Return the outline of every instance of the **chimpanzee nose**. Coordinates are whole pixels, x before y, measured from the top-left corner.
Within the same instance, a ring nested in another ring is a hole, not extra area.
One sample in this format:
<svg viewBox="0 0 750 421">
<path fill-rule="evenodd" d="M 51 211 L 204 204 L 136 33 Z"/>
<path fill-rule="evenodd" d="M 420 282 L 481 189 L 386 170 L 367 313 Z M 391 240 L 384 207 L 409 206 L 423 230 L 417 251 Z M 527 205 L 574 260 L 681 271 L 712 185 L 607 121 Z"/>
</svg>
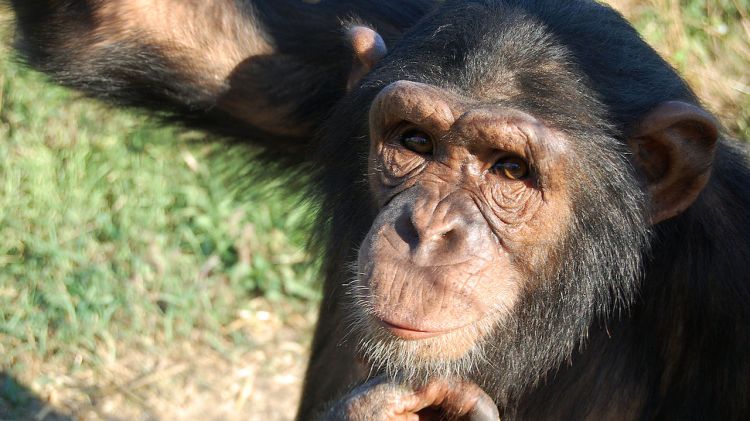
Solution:
<svg viewBox="0 0 750 421">
<path fill-rule="evenodd" d="M 445 266 L 464 262 L 481 254 L 481 248 L 489 246 L 485 240 L 488 228 L 479 210 L 473 205 L 473 201 L 459 191 L 440 198 L 430 194 L 418 195 L 413 202 L 406 204 L 395 224 L 395 229 L 401 240 L 409 245 L 410 261 L 419 266 Z"/>
</svg>

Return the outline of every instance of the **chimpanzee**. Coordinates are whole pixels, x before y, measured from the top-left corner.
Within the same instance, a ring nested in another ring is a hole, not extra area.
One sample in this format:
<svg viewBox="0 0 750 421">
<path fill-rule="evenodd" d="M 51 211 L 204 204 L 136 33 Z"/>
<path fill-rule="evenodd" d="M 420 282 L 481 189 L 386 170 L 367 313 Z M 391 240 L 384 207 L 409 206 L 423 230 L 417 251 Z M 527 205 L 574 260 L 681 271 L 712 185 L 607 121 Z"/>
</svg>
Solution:
<svg viewBox="0 0 750 421">
<path fill-rule="evenodd" d="M 301 1 L 297 0 L 12 0 L 20 30 L 19 47 L 28 62 L 61 83 L 115 103 L 149 108 L 186 124 L 263 145 L 269 159 L 312 174 L 310 190 L 321 206 L 317 237 L 324 255 L 324 295 L 298 418 L 362 420 L 453 418 L 538 420 L 543 419 L 750 419 L 750 152 L 746 146 L 724 140 L 719 125 L 686 84 L 638 35 L 618 13 L 592 0 Z"/>
</svg>

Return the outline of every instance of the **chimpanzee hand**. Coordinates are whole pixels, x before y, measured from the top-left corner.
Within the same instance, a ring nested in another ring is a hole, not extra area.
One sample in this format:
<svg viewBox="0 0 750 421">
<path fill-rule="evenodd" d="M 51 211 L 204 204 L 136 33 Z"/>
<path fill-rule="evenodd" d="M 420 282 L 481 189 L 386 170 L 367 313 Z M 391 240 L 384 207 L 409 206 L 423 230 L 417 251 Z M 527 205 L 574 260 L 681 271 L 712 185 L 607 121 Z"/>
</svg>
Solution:
<svg viewBox="0 0 750 421">
<path fill-rule="evenodd" d="M 495 421 L 499 420 L 498 410 L 492 399 L 475 384 L 467 382 L 449 382 L 445 380 L 433 381 L 426 386 L 415 390 L 406 386 L 391 383 L 383 377 L 378 377 L 355 389 L 339 401 L 324 417 L 324 421 L 393 421 L 442 420 Z"/>
</svg>

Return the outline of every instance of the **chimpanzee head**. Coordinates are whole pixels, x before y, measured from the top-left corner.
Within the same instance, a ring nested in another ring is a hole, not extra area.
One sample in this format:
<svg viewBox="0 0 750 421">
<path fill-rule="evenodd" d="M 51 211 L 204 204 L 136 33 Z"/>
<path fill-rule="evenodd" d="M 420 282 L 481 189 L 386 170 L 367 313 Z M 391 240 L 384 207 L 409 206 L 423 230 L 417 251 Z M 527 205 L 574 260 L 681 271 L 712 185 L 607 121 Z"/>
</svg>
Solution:
<svg viewBox="0 0 750 421">
<path fill-rule="evenodd" d="M 357 249 L 352 280 L 345 285 L 353 300 L 352 333 L 365 360 L 376 370 L 418 382 L 434 377 L 469 378 L 499 398 L 519 390 L 569 355 L 595 319 L 615 316 L 635 298 L 651 225 L 675 216 L 691 205 L 708 180 L 718 128 L 712 116 L 701 109 L 687 86 L 635 33 L 618 14 L 595 2 L 525 1 L 449 2 L 412 29 L 387 55 L 381 37 L 364 26 L 349 30 L 356 57 L 350 93 L 327 123 L 323 181 L 329 191 L 342 190 L 326 205 L 333 209 L 333 237 L 349 243 L 332 245 L 342 254 Z M 341 180 L 362 180 L 350 190 Z"/>
</svg>

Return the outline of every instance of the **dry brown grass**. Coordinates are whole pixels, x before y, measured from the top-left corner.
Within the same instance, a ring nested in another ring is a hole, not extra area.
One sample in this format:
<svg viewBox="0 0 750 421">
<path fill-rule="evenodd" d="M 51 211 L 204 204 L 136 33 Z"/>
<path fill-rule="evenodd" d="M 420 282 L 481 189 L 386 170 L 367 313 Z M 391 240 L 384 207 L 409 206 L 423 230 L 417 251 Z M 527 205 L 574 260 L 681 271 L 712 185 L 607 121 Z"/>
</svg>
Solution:
<svg viewBox="0 0 750 421">
<path fill-rule="evenodd" d="M 26 371 L 16 379 L 31 389 L 39 401 L 24 411 L 16 411 L 14 416 L 40 420 L 215 420 L 289 420 L 293 418 L 300 393 L 314 311 L 304 310 L 299 306 L 272 304 L 265 300 L 255 299 L 238 313 L 235 320 L 222 328 L 223 336 L 238 334 L 252 339 L 250 346 L 244 346 L 196 331 L 192 337 L 169 343 L 160 338 L 141 337 L 137 342 L 107 344 L 96 356 L 79 354 L 72 356 L 73 362 L 53 358 L 43 361 L 33 355 L 19 358 L 17 363 L 25 365 Z M 93 365 L 85 363 L 87 358 L 97 358 L 100 363 Z M 2 402 L 0 398 L 0 419 L 5 419 Z"/>
</svg>

